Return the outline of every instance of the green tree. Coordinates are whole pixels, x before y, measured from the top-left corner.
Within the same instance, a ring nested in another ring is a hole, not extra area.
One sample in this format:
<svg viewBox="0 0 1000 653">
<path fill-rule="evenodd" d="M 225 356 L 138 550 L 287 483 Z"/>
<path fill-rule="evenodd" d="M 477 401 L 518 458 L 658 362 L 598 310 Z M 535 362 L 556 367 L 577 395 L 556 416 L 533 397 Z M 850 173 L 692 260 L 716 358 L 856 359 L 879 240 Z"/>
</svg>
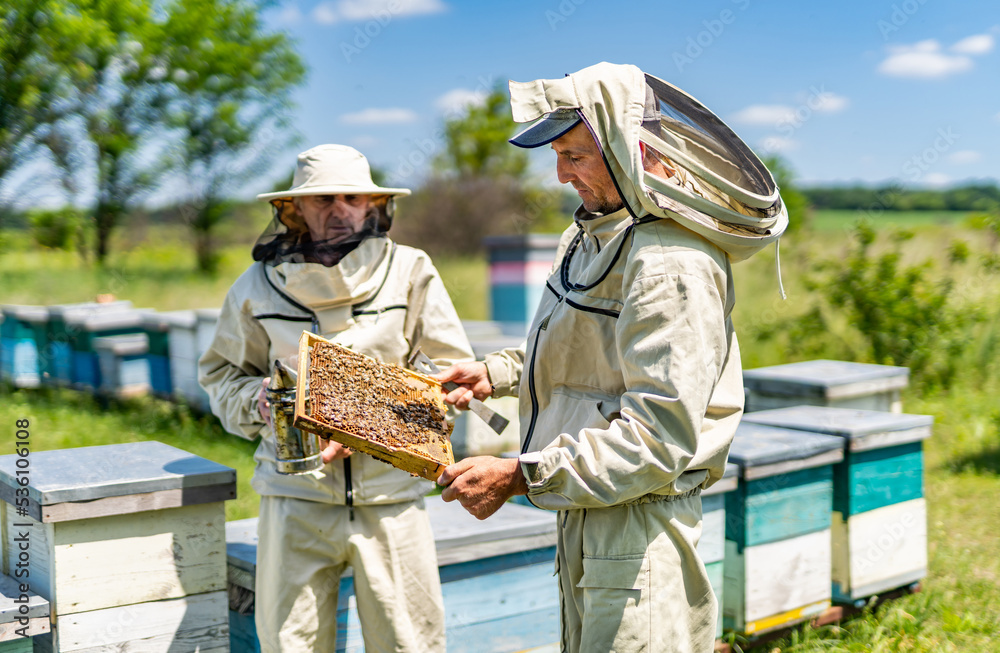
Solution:
<svg viewBox="0 0 1000 653">
<path fill-rule="evenodd" d="M 131 208 L 159 183 L 167 162 L 155 146 L 166 96 L 165 32 L 150 0 L 72 0 L 58 21 L 61 29 L 55 40 L 60 46 L 53 49 L 53 61 L 65 70 L 72 90 L 67 99 L 65 115 L 46 141 L 65 177 L 73 178 L 83 171 L 93 171 L 96 201 L 93 211 L 96 260 L 102 264 L 108 255 L 111 234 Z"/>
<path fill-rule="evenodd" d="M 54 116 L 53 107 L 58 105 L 62 76 L 51 51 L 53 24 L 60 12 L 57 0 L 5 0 L 0 6 L 0 181 L 4 180 L 18 165 L 29 158 L 38 142 L 38 129 Z M 0 206 L 0 220 L 5 210 Z"/>
<path fill-rule="evenodd" d="M 776 156 L 769 156 L 763 161 L 774 177 L 780 191 L 780 195 L 788 213 L 789 223 L 787 232 L 793 232 L 807 226 L 809 218 L 809 202 L 805 195 L 798 190 L 795 184 L 793 171 L 786 161 Z"/>
<path fill-rule="evenodd" d="M 528 169 L 528 156 L 524 150 L 510 145 L 508 141 L 515 129 L 510 110 L 508 98 L 502 87 L 498 86 L 492 89 L 481 104 L 469 106 L 463 115 L 446 120 L 443 128 L 444 148 L 433 163 L 438 172 L 469 178 L 489 177 L 493 178 L 508 177 L 515 179 L 524 179 Z"/>
<path fill-rule="evenodd" d="M 185 174 L 190 196 L 186 211 L 194 236 L 199 270 L 213 272 L 218 264 L 212 233 L 228 212 L 227 196 L 250 177 L 260 173 L 277 147 L 289 144 L 287 135 L 279 140 L 277 134 L 288 130 L 284 116 L 291 105 L 290 90 L 304 79 L 305 69 L 284 33 L 266 33 L 258 16 L 258 6 L 242 0 L 175 0 L 165 25 L 170 65 L 170 79 L 175 91 L 169 105 L 169 123 L 180 135 L 176 156 Z"/>
</svg>

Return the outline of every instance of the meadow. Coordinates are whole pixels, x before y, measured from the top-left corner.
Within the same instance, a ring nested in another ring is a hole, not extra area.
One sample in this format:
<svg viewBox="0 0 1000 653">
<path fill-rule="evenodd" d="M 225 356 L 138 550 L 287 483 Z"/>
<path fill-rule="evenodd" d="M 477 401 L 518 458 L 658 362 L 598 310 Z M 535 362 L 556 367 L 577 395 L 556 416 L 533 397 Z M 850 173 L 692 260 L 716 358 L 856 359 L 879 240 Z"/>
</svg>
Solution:
<svg viewBox="0 0 1000 653">
<path fill-rule="evenodd" d="M 979 318 L 958 324 L 948 344 L 948 375 L 917 375 L 902 399 L 905 412 L 934 415 L 934 436 L 926 442 L 925 480 L 929 511 L 928 526 L 930 570 L 921 592 L 895 600 L 835 626 L 800 628 L 783 638 L 755 647 L 734 638 L 733 644 L 747 651 L 1000 651 L 1000 501 L 1000 403 L 1000 326 L 995 244 L 960 213 L 885 213 L 870 221 L 877 236 L 870 255 L 889 253 L 898 245 L 900 264 L 923 269 L 929 288 L 937 288 L 953 309 L 947 315 L 975 315 Z M 269 216 L 252 210 L 221 234 L 222 254 L 219 275 L 207 278 L 194 273 L 194 255 L 181 226 L 137 222 L 117 235 L 109 264 L 102 270 L 82 262 L 77 253 L 37 249 L 26 232 L 0 233 L 0 302 L 36 304 L 73 303 L 107 292 L 140 306 L 163 310 L 219 306 L 231 282 L 250 264 L 249 247 Z M 781 279 L 788 299 L 780 298 L 775 250 L 769 250 L 736 267 L 738 302 L 734 317 L 745 369 L 820 357 L 876 362 L 866 337 L 829 299 L 838 281 L 829 272 L 857 252 L 856 212 L 820 212 L 804 227 L 782 238 L 780 252 Z M 255 444 L 225 433 L 213 418 L 161 400 L 102 401 L 68 390 L 14 391 L 0 388 L 0 424 L 27 417 L 32 420 L 36 451 L 150 439 L 159 440 L 238 469 L 238 498 L 226 506 L 228 520 L 256 515 L 257 499 L 249 485 Z M 481 256 L 434 258 L 462 318 L 469 320 L 488 319 L 487 264 Z M 941 349 L 941 344 L 931 341 L 914 341 L 913 348 Z M 910 232 L 906 240 L 897 235 L 902 227 Z M 823 321 L 808 318 L 814 309 Z"/>
</svg>

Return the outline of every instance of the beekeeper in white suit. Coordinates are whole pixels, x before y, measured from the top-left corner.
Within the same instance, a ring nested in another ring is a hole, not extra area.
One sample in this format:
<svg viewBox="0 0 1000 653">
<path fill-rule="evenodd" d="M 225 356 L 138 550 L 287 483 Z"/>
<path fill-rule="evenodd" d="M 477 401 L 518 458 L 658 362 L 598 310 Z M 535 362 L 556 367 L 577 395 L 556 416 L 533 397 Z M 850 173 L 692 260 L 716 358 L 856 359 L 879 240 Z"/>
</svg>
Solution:
<svg viewBox="0 0 1000 653">
<path fill-rule="evenodd" d="M 275 359 L 294 360 L 301 332 L 307 329 L 362 354 L 403 367 L 416 347 L 440 365 L 472 359 L 471 347 L 439 275 L 426 254 L 388 239 L 394 198 L 410 194 L 406 189 L 378 187 L 372 180 L 367 159 L 351 147 L 323 144 L 299 155 L 291 190 L 257 196 L 272 203 L 275 218 L 253 248 L 254 263 L 236 280 L 225 300 L 214 340 L 200 361 L 200 381 L 210 396 L 212 409 L 229 432 L 251 439 L 261 436 L 252 485 L 261 496 L 255 599 L 256 631 L 263 651 L 333 651 L 336 645 L 338 589 L 344 568 L 351 566 L 366 651 L 444 652 L 444 613 L 433 538 L 423 502 L 431 483 L 331 441 L 325 445 L 322 470 L 300 475 L 277 474 L 274 436 L 266 424 L 268 413 L 262 386 Z"/>
<path fill-rule="evenodd" d="M 461 383 L 447 398 L 461 408 L 473 397 L 519 395 L 522 450 L 518 459 L 470 458 L 447 467 L 439 480 L 445 500 L 457 500 L 478 518 L 487 518 L 512 494 L 524 494 L 538 507 L 559 511 L 557 557 L 564 650 L 571 651 L 707 652 L 713 650 L 717 604 L 696 546 L 701 533 L 701 491 L 722 477 L 731 441 L 743 410 L 741 364 L 731 316 L 735 300 L 731 265 L 778 239 L 788 221 L 771 174 L 741 140 L 704 106 L 670 85 L 629 65 L 599 64 L 562 78 L 509 84 L 515 121 L 539 121 L 513 138 L 512 143 L 525 148 L 552 144 L 559 181 L 573 186 L 582 201 L 560 243 L 556 261 L 524 345 L 446 369 L 438 378 Z"/>
</svg>

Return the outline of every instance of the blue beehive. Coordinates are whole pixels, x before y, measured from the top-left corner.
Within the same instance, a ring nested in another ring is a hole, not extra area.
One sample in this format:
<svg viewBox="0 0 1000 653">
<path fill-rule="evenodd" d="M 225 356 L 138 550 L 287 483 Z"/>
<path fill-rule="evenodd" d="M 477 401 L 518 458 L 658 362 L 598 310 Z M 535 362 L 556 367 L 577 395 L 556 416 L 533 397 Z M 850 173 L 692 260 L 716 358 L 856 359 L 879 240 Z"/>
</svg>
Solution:
<svg viewBox="0 0 1000 653">
<path fill-rule="evenodd" d="M 702 507 L 703 519 L 702 534 L 697 550 L 704 564 L 717 599 L 719 608 L 717 620 L 716 637 L 722 637 L 723 628 L 724 572 L 726 517 L 725 505 L 727 493 L 735 491 L 738 486 L 739 466 L 729 463 L 726 467 L 723 478 L 702 493 Z"/>
<path fill-rule="evenodd" d="M 106 302 L 90 302 L 66 304 L 48 306 L 47 348 L 43 359 L 43 383 L 51 385 L 66 386 L 72 384 L 73 368 L 73 338 L 78 330 L 78 326 L 70 326 L 67 322 L 67 316 L 78 316 L 74 324 L 79 325 L 79 318 L 103 312 L 114 312 L 132 309 L 132 301 L 123 300 Z"/>
<path fill-rule="evenodd" d="M 45 307 L 34 306 L 6 305 L 1 308 L 4 318 L 0 326 L 0 373 L 3 379 L 17 387 L 38 387 L 41 379 L 41 368 L 39 342 L 44 346 L 46 325 L 48 317 Z"/>
<path fill-rule="evenodd" d="M 445 608 L 448 653 L 498 653 L 554 644 L 559 641 L 558 585 L 554 576 L 556 526 L 554 513 L 507 502 L 490 520 L 478 521 L 456 503 L 444 503 L 439 496 L 426 497 L 428 513 L 434 533 Z M 253 621 L 253 580 L 256 567 L 257 519 L 227 523 L 227 552 L 229 560 L 231 652 L 236 653 L 258 653 L 259 646 Z M 362 651 L 363 644 L 353 588 L 353 576 L 347 575 L 341 579 L 338 614 L 338 637 L 335 651 Z"/>
<path fill-rule="evenodd" d="M 530 322 L 539 303 L 557 251 L 559 237 L 552 235 L 524 234 L 519 235 L 487 237 L 483 242 L 489 252 L 491 319 L 500 323 L 526 325 Z"/>
<path fill-rule="evenodd" d="M 897 412 L 902 412 L 900 390 L 908 385 L 909 369 L 901 367 L 829 360 L 814 360 L 748 370 L 743 372 L 747 412 L 802 405 L 815 405 Z"/>
<path fill-rule="evenodd" d="M 930 436 L 933 422 L 932 416 L 808 406 L 756 412 L 746 416 L 746 421 L 841 437 L 845 452 L 843 461 L 834 467 L 833 536 L 833 599 L 843 602 L 854 602 L 875 594 L 912 584 L 925 577 L 927 568 L 926 505 L 923 493 L 923 440 Z"/>
<path fill-rule="evenodd" d="M 65 314 L 67 332 L 71 335 L 72 358 L 71 384 L 85 388 L 96 389 L 101 388 L 101 373 L 99 359 L 93 342 L 96 338 L 108 336 L 142 333 L 143 314 L 151 311 L 151 309 L 110 309 L 98 311 L 72 311 Z"/>
<path fill-rule="evenodd" d="M 144 333 L 122 335 L 94 338 L 93 345 L 98 357 L 101 375 L 100 393 L 121 397 L 128 397 L 142 395 L 148 393 L 150 388 L 150 369 L 148 361 L 148 336 Z"/>
<path fill-rule="evenodd" d="M 840 438 L 742 422 L 738 429 L 728 458 L 740 466 L 741 481 L 737 489 L 726 494 L 726 542 L 724 604 L 724 620 L 726 627 L 748 634 L 756 634 L 802 621 L 825 610 L 831 603 L 831 511 L 833 496 L 833 465 L 844 459 Z"/>
</svg>

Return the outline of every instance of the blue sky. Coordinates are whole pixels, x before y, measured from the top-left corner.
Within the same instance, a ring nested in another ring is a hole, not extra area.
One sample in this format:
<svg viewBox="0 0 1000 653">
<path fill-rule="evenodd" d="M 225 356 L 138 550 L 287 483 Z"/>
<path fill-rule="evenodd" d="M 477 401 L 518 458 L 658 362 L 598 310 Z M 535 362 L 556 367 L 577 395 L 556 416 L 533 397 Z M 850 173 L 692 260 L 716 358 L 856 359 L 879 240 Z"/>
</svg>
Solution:
<svg viewBox="0 0 1000 653">
<path fill-rule="evenodd" d="M 297 151 L 324 142 L 347 143 L 360 149 L 397 184 L 417 186 L 430 158 L 440 147 L 441 122 L 499 81 L 558 77 L 600 61 L 633 64 L 684 89 L 712 109 L 759 153 L 777 153 L 789 161 L 800 183 L 888 182 L 936 186 L 1000 177 L 1000 5 L 966 0 L 855 0 L 817 3 L 755 0 L 715 0 L 681 3 L 558 0 L 495 2 L 461 0 L 287 0 L 266 11 L 268 23 L 291 34 L 310 70 L 306 85 L 296 92 L 295 124 L 304 138 L 298 145 L 274 147 L 279 166 L 289 171 Z M 554 183 L 551 153 L 538 151 L 536 165 L 545 183 Z"/>
</svg>

